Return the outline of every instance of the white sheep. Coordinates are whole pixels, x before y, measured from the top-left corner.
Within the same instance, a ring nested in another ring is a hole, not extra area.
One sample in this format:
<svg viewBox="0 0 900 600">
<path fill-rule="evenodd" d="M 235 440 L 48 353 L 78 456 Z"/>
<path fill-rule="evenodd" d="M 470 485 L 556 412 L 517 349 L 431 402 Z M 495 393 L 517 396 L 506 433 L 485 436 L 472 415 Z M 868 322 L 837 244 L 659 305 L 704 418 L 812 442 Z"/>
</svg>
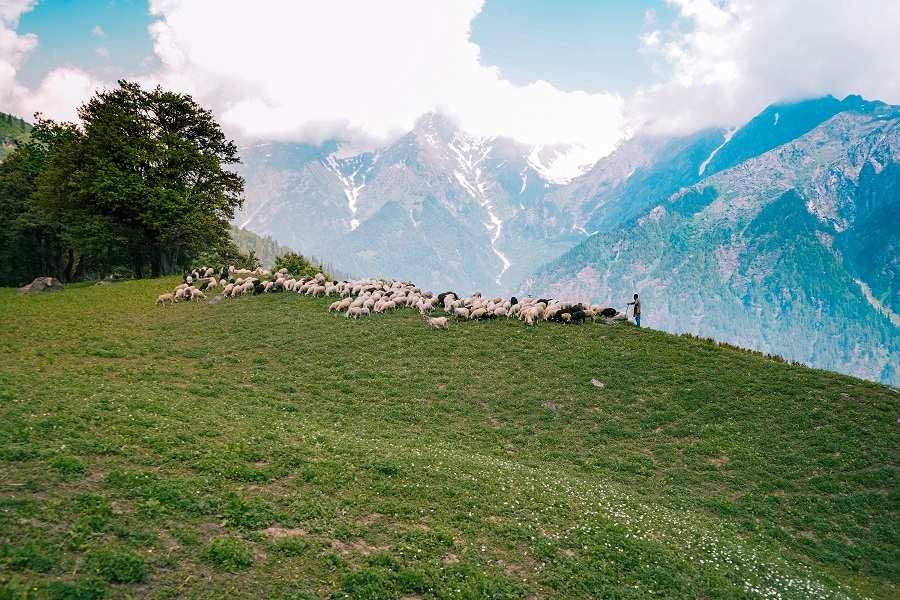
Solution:
<svg viewBox="0 0 900 600">
<path fill-rule="evenodd" d="M 170 302 L 170 305 L 173 305 L 175 302 L 174 296 L 170 293 L 166 293 L 159 296 L 156 301 L 157 306 L 161 304 L 164 305 L 166 301 Z"/>
<path fill-rule="evenodd" d="M 424 317 L 430 325 L 432 329 L 439 329 L 441 328 L 449 330 L 449 322 L 447 317 Z"/>
<path fill-rule="evenodd" d="M 206 300 L 207 298 L 203 292 L 198 289 L 196 289 L 192 291 L 191 299 L 198 302 L 202 300 Z"/>
</svg>

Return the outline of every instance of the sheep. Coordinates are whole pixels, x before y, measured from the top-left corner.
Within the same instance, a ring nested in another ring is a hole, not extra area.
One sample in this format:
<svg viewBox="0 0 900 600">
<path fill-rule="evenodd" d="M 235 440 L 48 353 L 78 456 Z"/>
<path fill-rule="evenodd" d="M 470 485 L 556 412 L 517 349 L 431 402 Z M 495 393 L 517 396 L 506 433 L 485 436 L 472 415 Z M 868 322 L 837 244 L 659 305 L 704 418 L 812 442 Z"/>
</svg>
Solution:
<svg viewBox="0 0 900 600">
<path fill-rule="evenodd" d="M 177 302 L 183 299 L 185 299 L 186 291 L 187 288 L 183 288 L 179 287 L 180 288 L 176 289 L 173 302 Z"/>
<path fill-rule="evenodd" d="M 428 322 L 432 329 L 441 329 L 441 328 L 449 330 L 449 322 L 447 317 L 425 317 L 426 321 Z"/>
<path fill-rule="evenodd" d="M 173 305 L 175 302 L 174 296 L 170 293 L 166 293 L 159 296 L 156 301 L 156 305 L 159 306 L 160 304 L 164 305 L 166 301 L 170 302 L 170 305 Z"/>
<path fill-rule="evenodd" d="M 205 270 L 204 277 L 209 278 L 215 273 L 214 269 L 210 267 Z"/>
<path fill-rule="evenodd" d="M 204 293 L 200 290 L 196 289 L 192 292 L 191 299 L 196 301 L 198 302 L 202 300 L 206 300 L 207 298 Z"/>
<path fill-rule="evenodd" d="M 235 287 L 234 284 L 228 284 L 223 286 L 223 296 L 231 296 L 233 291 Z"/>
<path fill-rule="evenodd" d="M 570 314 L 570 323 L 585 323 L 587 316 L 585 310 L 580 310 Z"/>
<path fill-rule="evenodd" d="M 456 320 L 459 320 L 459 318 L 468 319 L 469 315 L 469 309 L 461 307 L 453 308 L 453 315 Z"/>
</svg>

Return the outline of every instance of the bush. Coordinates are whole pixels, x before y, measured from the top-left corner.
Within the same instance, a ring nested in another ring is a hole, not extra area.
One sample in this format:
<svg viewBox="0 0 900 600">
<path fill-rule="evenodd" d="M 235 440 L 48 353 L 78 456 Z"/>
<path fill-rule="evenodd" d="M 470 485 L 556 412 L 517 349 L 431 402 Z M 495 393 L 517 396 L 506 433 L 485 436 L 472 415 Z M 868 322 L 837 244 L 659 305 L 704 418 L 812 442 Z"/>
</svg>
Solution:
<svg viewBox="0 0 900 600">
<path fill-rule="evenodd" d="M 67 455 L 59 455 L 49 461 L 49 467 L 55 471 L 60 475 L 64 477 L 72 475 L 82 475 L 86 470 L 84 464 L 78 457 Z"/>
<path fill-rule="evenodd" d="M 143 560 L 136 553 L 129 551 L 120 551 L 108 549 L 102 549 L 90 552 L 87 558 L 87 568 L 110 582 L 131 583 L 146 581 L 146 569 Z"/>
<path fill-rule="evenodd" d="M 11 569 L 17 571 L 28 569 L 37 572 L 46 572 L 51 571 L 54 565 L 51 559 L 42 554 L 31 540 L 25 542 L 24 546 L 20 548 L 4 545 L 0 547 L 0 558 L 5 558 Z"/>
<path fill-rule="evenodd" d="M 270 545 L 271 550 L 287 556 L 299 556 L 310 547 L 309 541 L 297 536 L 289 536 L 273 542 Z"/>
<path fill-rule="evenodd" d="M 207 549 L 202 553 L 201 558 L 227 570 L 234 570 L 251 566 L 253 561 L 253 556 L 250 550 L 244 542 L 237 538 L 229 536 L 219 536 L 214 538 Z"/>
<path fill-rule="evenodd" d="M 107 586 L 102 580 L 95 578 L 86 578 L 72 582 L 60 580 L 51 582 L 48 586 L 48 597 L 52 600 L 100 600 L 107 597 Z"/>
<path fill-rule="evenodd" d="M 321 266 L 315 265 L 301 255 L 292 252 L 276 258 L 275 271 L 285 268 L 295 277 L 312 276 L 322 272 L 329 281 L 333 279 L 322 270 Z"/>
<path fill-rule="evenodd" d="M 270 503 L 257 500 L 248 500 L 241 496 L 233 495 L 229 500 L 224 512 L 226 523 L 244 530 L 252 530 L 261 529 L 269 526 L 276 520 L 274 507 Z"/>
</svg>

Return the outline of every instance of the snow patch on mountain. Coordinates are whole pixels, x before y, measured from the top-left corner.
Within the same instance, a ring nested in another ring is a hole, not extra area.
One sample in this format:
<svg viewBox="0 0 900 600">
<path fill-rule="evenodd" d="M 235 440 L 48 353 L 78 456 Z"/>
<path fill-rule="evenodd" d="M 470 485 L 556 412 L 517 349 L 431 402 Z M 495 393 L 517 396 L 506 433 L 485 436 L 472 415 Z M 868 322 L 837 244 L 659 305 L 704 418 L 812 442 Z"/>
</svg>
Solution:
<svg viewBox="0 0 900 600">
<path fill-rule="evenodd" d="M 731 140 L 733 136 L 738 130 L 738 128 L 732 128 L 734 129 L 727 130 L 725 134 L 723 143 L 718 148 L 714 149 L 707 159 L 700 165 L 698 175 L 702 176 L 707 166 L 718 152 Z M 776 114 L 776 124 L 777 122 L 777 112 Z"/>
<path fill-rule="evenodd" d="M 348 201 L 348 205 L 351 212 L 351 231 L 356 229 L 360 223 L 355 217 L 357 210 L 357 202 L 359 193 L 366 184 L 364 172 L 361 176 L 362 182 L 356 186 L 356 179 L 363 167 L 361 165 L 349 176 L 345 175 L 339 163 L 335 152 L 327 156 L 325 163 L 337 176 L 341 182 L 344 193 Z"/>
<path fill-rule="evenodd" d="M 544 181 L 549 184 L 566 185 L 574 179 L 586 173 L 593 165 L 592 154 L 584 146 L 563 145 L 564 151 L 560 151 L 560 146 L 546 146 L 538 145 L 532 147 L 527 161 L 539 174 Z"/>
</svg>

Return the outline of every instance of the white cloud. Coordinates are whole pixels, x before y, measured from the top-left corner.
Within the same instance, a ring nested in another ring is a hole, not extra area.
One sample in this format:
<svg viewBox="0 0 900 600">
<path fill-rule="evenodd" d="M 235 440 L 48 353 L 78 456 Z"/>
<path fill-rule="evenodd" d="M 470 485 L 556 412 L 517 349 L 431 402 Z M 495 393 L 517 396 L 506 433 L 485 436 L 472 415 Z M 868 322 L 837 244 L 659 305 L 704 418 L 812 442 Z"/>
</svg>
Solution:
<svg viewBox="0 0 900 600">
<path fill-rule="evenodd" d="M 20 16 L 35 7 L 37 0 L 0 0 L 0 107 L 5 111 L 30 120 L 36 112 L 40 112 L 46 117 L 61 121 L 76 121 L 78 108 L 102 83 L 84 71 L 72 66 L 63 66 L 52 70 L 43 78 L 36 90 L 28 89 L 17 80 L 18 70 L 38 45 L 38 38 L 33 34 L 19 35 L 16 30 Z"/>
<path fill-rule="evenodd" d="M 486 134 L 500 134 L 531 142 L 575 142 L 590 145 L 598 156 L 607 153 L 623 132 L 622 99 L 612 95 L 562 92 L 541 81 L 520 88 L 503 79 L 498 69 L 479 64 L 479 48 L 468 39 L 471 23 L 482 7 L 483 0 L 396 0 L 388 3 L 365 0 L 296 3 L 270 0 L 249 3 L 239 0 L 150 0 L 151 13 L 160 18 L 151 28 L 155 50 L 165 66 L 161 75 L 164 85 L 191 91 L 201 102 L 214 106 L 223 125 L 248 137 L 299 138 L 316 143 L 327 137 L 390 137 L 408 130 L 421 114 L 438 109 L 454 115 L 464 128 Z"/>
<path fill-rule="evenodd" d="M 100 25 L 96 25 L 92 30 L 92 35 L 100 37 L 106 37 L 106 34 Z"/>
<path fill-rule="evenodd" d="M 851 94 L 900 104 L 900 35 L 900 6 L 893 0 L 832 0 L 666 0 L 678 11 L 679 17 L 669 30 L 653 29 L 643 37 L 644 49 L 662 59 L 664 82 L 641 90 L 632 105 L 636 116 L 662 131 L 685 133 L 702 127 L 737 125 L 747 121 L 767 105 L 781 101 L 790 101 L 832 94 L 839 98 Z"/>
<path fill-rule="evenodd" d="M 110 53 L 108 49 L 109 48 L 102 47 L 98 47 L 94 50 L 97 55 L 98 55 L 106 59 L 110 59 Z"/>
</svg>

